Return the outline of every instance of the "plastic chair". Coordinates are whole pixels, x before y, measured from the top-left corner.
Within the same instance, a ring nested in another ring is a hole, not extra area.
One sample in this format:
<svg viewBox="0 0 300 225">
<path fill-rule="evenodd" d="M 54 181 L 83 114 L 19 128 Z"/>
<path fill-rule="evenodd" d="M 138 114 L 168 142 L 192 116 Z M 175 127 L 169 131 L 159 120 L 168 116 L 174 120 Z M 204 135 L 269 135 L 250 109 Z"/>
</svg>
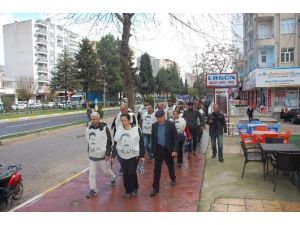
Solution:
<svg viewBox="0 0 300 225">
<path fill-rule="evenodd" d="M 275 193 L 276 189 L 276 184 L 277 186 L 276 180 L 278 173 L 279 170 L 294 174 L 298 171 L 300 170 L 300 153 L 294 153 L 278 152 L 275 158 L 273 156 L 271 162 L 273 166 L 273 190 Z"/>
<path fill-rule="evenodd" d="M 264 134 L 260 136 L 259 137 L 259 142 L 262 143 L 269 143 L 266 141 L 269 137 L 269 139 L 272 138 L 279 138 L 279 134 Z M 273 142 L 268 142 L 271 143 Z"/>
<path fill-rule="evenodd" d="M 241 138 L 241 142 L 245 144 L 246 145 L 254 145 L 259 143 L 257 135 L 250 134 L 246 133 L 242 133 L 240 134 Z"/>
<path fill-rule="evenodd" d="M 287 144 L 289 143 L 289 138 L 291 135 L 291 131 L 289 128 L 286 133 L 279 133 L 278 135 L 279 137 L 284 138 L 284 143 Z"/>
</svg>

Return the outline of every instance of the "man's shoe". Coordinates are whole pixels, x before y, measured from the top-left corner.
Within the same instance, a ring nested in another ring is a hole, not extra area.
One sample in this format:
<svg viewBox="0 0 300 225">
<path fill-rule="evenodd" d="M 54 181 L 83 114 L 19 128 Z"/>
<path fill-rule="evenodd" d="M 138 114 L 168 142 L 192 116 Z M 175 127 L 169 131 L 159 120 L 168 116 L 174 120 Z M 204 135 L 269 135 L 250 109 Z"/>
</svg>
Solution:
<svg viewBox="0 0 300 225">
<path fill-rule="evenodd" d="M 196 151 L 193 151 L 193 155 L 196 155 Z"/>
<path fill-rule="evenodd" d="M 212 159 L 216 158 L 216 155 L 214 155 L 213 154 Z"/>
<path fill-rule="evenodd" d="M 154 197 L 157 193 L 158 195 L 158 191 L 157 191 L 153 189 L 150 194 L 150 197 Z"/>
<path fill-rule="evenodd" d="M 175 186 L 176 184 L 176 180 L 172 180 L 171 182 L 171 186 Z"/>
<path fill-rule="evenodd" d="M 177 167 L 179 167 L 180 169 L 181 165 L 180 162 L 179 164 L 178 162 Z"/>
<path fill-rule="evenodd" d="M 91 198 L 98 195 L 98 193 L 94 190 L 92 188 L 86 196 L 86 198 Z"/>
<path fill-rule="evenodd" d="M 219 160 L 222 164 L 224 161 L 224 159 L 223 158 L 219 158 Z"/>
<path fill-rule="evenodd" d="M 131 196 L 136 197 L 138 193 L 138 190 L 135 190 L 131 193 L 130 194 Z"/>
<path fill-rule="evenodd" d="M 116 180 L 114 179 L 112 180 L 111 181 L 111 186 L 114 187 L 116 183 Z"/>
<path fill-rule="evenodd" d="M 124 194 L 123 192 L 123 197 L 125 198 L 129 198 L 131 195 L 131 193 L 129 193 L 125 192 Z"/>
</svg>

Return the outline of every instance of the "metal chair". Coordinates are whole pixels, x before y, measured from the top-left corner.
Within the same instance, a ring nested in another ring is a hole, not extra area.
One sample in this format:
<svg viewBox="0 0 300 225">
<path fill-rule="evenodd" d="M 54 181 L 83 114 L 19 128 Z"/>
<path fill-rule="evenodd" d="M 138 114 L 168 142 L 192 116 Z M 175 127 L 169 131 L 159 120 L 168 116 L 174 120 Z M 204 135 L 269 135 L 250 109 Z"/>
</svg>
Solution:
<svg viewBox="0 0 300 225">
<path fill-rule="evenodd" d="M 243 150 L 245 161 L 244 159 L 244 164 L 242 173 L 241 177 L 243 180 L 246 164 L 250 162 L 259 162 L 263 164 L 263 170 L 264 180 L 265 178 L 265 165 L 266 161 L 264 155 L 263 156 L 261 147 L 257 146 L 255 146 L 247 147 L 245 143 L 243 142 L 241 142 L 241 145 Z"/>
<path fill-rule="evenodd" d="M 272 158 L 271 162 L 273 166 L 273 190 L 275 193 L 277 184 L 276 182 L 276 179 L 279 171 L 284 171 L 290 173 L 295 173 L 300 170 L 300 153 L 292 153 L 282 152 L 278 152 L 276 156 Z"/>
</svg>

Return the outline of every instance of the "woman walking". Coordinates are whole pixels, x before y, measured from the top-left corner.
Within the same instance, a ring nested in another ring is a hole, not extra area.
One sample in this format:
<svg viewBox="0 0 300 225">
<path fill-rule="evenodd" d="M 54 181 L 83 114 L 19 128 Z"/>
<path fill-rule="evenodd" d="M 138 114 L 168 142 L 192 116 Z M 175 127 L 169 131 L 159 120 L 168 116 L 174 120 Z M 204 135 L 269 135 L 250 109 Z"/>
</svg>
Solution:
<svg viewBox="0 0 300 225">
<path fill-rule="evenodd" d="M 130 121 L 131 117 L 128 113 L 124 113 L 120 116 L 121 126 L 117 130 L 114 139 L 117 143 L 116 148 L 118 156 L 119 161 L 121 165 L 121 168 L 123 172 L 123 179 L 125 191 L 123 195 L 125 197 L 136 196 L 138 192 L 139 187 L 137 177 L 137 168 L 139 160 L 143 163 L 144 161 L 144 146 L 143 141 L 142 134 L 138 126 L 133 127 Z"/>
</svg>

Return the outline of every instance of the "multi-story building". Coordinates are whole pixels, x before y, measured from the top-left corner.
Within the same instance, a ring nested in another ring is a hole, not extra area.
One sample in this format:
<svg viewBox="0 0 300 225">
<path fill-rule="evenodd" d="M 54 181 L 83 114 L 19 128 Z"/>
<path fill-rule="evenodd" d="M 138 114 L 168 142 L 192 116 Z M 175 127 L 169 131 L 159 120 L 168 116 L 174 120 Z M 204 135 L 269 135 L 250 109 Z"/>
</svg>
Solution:
<svg viewBox="0 0 300 225">
<path fill-rule="evenodd" d="M 152 56 L 150 56 L 150 60 L 152 68 L 152 73 L 153 77 L 156 77 L 158 73 L 161 68 L 166 68 L 164 69 L 170 68 L 170 67 L 175 65 L 177 68 L 178 72 L 180 72 L 180 68 L 177 63 L 169 59 L 158 59 Z M 137 66 L 138 68 L 140 67 L 140 63 L 141 57 L 140 55 L 137 59 Z"/>
<path fill-rule="evenodd" d="M 29 20 L 3 25 L 4 52 L 5 66 L 5 77 L 13 77 L 18 80 L 21 77 L 27 77 L 32 78 L 35 88 L 35 95 L 37 99 L 43 98 L 51 81 L 52 74 L 51 73 L 56 64 L 57 60 L 62 53 L 65 47 L 70 53 L 75 53 L 78 49 L 78 41 L 79 35 L 59 25 L 52 24 L 50 19 L 44 20 Z"/>
<path fill-rule="evenodd" d="M 289 108 L 300 107 L 300 93 L 299 95 L 300 84 L 300 14 L 292 13 L 281 14 L 277 13 L 259 13 L 255 14 L 243 14 L 244 39 L 245 67 L 245 73 L 242 90 L 242 98 L 248 100 L 249 104 L 253 104 L 258 107 L 262 105 L 266 107 L 268 112 L 277 112 L 285 107 Z"/>
<path fill-rule="evenodd" d="M 185 73 L 185 79 L 187 83 L 188 87 L 193 87 L 194 84 L 197 78 L 197 75 L 196 75 L 192 73 Z"/>
</svg>

